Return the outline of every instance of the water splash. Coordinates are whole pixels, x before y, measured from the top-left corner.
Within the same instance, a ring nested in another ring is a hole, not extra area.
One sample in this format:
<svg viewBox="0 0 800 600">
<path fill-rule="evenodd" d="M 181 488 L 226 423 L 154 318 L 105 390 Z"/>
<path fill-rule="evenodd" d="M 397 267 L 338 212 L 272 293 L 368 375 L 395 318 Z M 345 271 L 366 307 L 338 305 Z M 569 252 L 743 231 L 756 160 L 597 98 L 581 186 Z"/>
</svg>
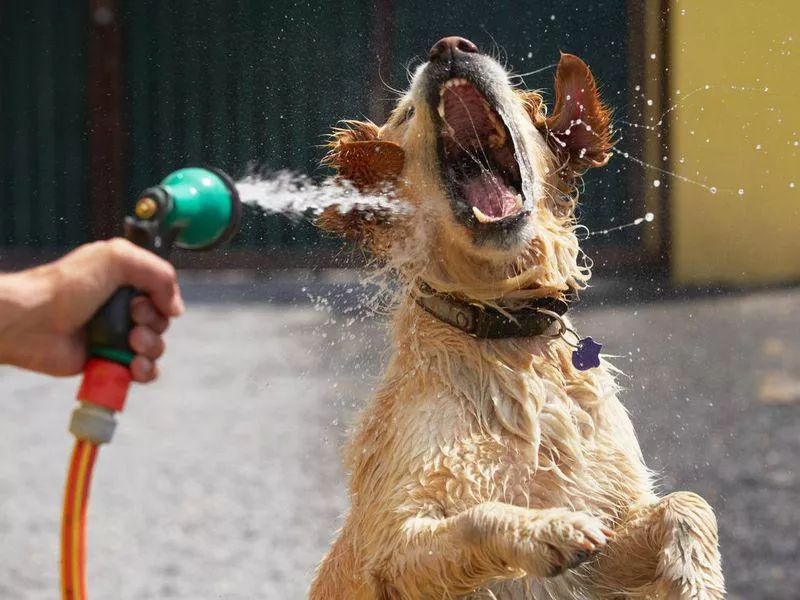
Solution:
<svg viewBox="0 0 800 600">
<path fill-rule="evenodd" d="M 719 189 L 715 186 L 706 184 L 700 181 L 685 176 L 673 171 L 667 170 L 642 160 L 619 148 L 615 147 L 610 150 L 622 158 L 639 165 L 646 169 L 652 170 L 664 175 L 704 189 L 708 191 L 712 194 L 719 192 L 728 194 L 737 193 L 729 189 Z M 661 181 L 657 179 L 652 182 L 653 187 L 661 187 Z"/>
<path fill-rule="evenodd" d="M 615 125 L 635 129 L 651 132 L 661 139 L 664 126 L 668 116 L 686 103 L 691 98 L 699 94 L 715 92 L 735 92 L 772 97 L 788 96 L 793 98 L 797 97 L 770 91 L 769 87 L 764 86 L 760 87 L 740 85 L 722 84 L 703 84 L 683 94 L 678 88 L 674 92 L 675 101 L 658 116 L 649 117 L 649 123 L 639 123 L 627 121 L 620 119 L 615 120 Z M 745 190 L 741 187 L 737 189 L 728 189 L 705 183 L 683 175 L 646 162 L 618 148 L 613 148 L 615 153 L 625 159 L 635 163 L 646 169 L 655 171 L 683 182 L 703 188 L 712 194 L 720 194 L 744 196 Z M 652 102 L 643 92 L 638 95 L 648 106 L 652 106 Z M 778 109 L 780 124 L 782 119 L 782 112 Z M 638 93 L 642 88 L 637 85 L 635 89 Z M 795 140 L 793 145 L 798 146 L 800 142 Z M 760 143 L 755 150 L 761 150 Z M 774 111 L 775 107 L 770 107 L 769 111 Z"/>
<path fill-rule="evenodd" d="M 235 184 L 243 203 L 260 208 L 267 214 L 280 214 L 292 219 L 314 218 L 329 207 L 336 207 L 338 211 L 344 214 L 354 211 L 360 211 L 390 215 L 405 214 L 409 209 L 408 204 L 396 198 L 391 189 L 381 190 L 369 193 L 360 191 L 348 182 L 334 178 L 327 178 L 319 183 L 308 176 L 287 171 L 279 171 L 268 176 L 248 175 Z"/>
<path fill-rule="evenodd" d="M 713 91 L 730 91 L 752 93 L 769 96 L 781 96 L 781 94 L 769 91 L 769 87 L 764 87 L 742 86 L 726 84 L 705 84 L 683 94 L 679 89 L 675 90 L 674 95 L 679 98 L 661 114 L 658 118 L 650 117 L 651 125 L 640 123 L 631 122 L 619 119 L 615 122 L 620 124 L 635 128 L 644 129 L 660 133 L 665 121 L 666 117 L 685 103 L 692 97 L 699 93 Z M 652 100 L 646 98 L 644 93 L 640 93 L 639 98 L 645 100 L 648 106 L 652 106 Z M 636 85 L 635 90 L 640 91 L 640 86 Z"/>
<path fill-rule="evenodd" d="M 606 235 L 610 233 L 641 225 L 644 223 L 649 223 L 653 221 L 655 217 L 652 212 L 648 212 L 643 216 L 638 218 L 631 222 L 601 230 L 591 231 L 586 230 L 585 235 L 580 239 L 587 239 L 599 235 Z"/>
</svg>

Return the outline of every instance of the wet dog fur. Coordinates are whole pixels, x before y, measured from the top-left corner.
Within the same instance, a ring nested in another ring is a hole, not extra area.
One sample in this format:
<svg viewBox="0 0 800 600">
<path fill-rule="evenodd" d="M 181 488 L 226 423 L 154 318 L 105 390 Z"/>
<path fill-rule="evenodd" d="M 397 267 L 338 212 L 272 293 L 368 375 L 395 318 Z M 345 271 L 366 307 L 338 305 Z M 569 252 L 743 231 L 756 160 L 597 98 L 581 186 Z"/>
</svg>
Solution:
<svg viewBox="0 0 800 600">
<path fill-rule="evenodd" d="M 328 210 L 319 221 L 323 228 L 352 238 L 394 272 L 401 286 L 392 321 L 393 353 L 378 388 L 363 411 L 345 449 L 350 507 L 342 528 L 319 567 L 309 592 L 312 600 L 365 600 L 465 598 L 526 599 L 717 599 L 725 597 L 715 517 L 707 502 L 689 491 L 657 497 L 626 410 L 618 399 L 613 367 L 604 359 L 599 368 L 578 371 L 570 360 L 572 349 L 563 337 L 476 340 L 430 315 L 415 302 L 421 283 L 470 302 L 503 308 L 518 306 L 540 296 L 562 297 L 585 286 L 590 274 L 579 248 L 573 215 L 577 178 L 585 169 L 606 164 L 612 144 L 609 111 L 602 105 L 592 73 L 579 58 L 564 53 L 557 68 L 554 107 L 549 116 L 539 93 L 515 89 L 507 72 L 489 56 L 475 52 L 453 52 L 448 61 L 432 60 L 418 67 L 410 87 L 384 125 L 348 121 L 333 133 L 328 162 L 361 189 L 392 188 L 392 196 L 412 207 L 395 218 Z M 477 86 L 512 142 L 523 204 L 520 214 L 487 223 L 470 220 L 469 206 L 460 206 L 443 167 L 444 116 L 438 113 L 443 85 L 455 76 Z"/>
</svg>

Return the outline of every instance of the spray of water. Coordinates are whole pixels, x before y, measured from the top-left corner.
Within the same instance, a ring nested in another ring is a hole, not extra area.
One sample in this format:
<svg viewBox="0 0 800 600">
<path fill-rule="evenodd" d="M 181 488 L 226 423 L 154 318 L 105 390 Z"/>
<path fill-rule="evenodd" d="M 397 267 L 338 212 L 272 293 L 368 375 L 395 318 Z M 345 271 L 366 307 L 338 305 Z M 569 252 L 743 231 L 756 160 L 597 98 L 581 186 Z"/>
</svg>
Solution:
<svg viewBox="0 0 800 600">
<path fill-rule="evenodd" d="M 332 207 L 344 214 L 353 211 L 368 211 L 375 214 L 392 215 L 403 214 L 409 210 L 408 205 L 394 196 L 392 189 L 380 190 L 370 193 L 360 191 L 348 182 L 333 178 L 317 182 L 307 176 L 285 171 L 280 171 L 268 176 L 249 175 L 235 183 L 242 202 L 259 208 L 268 214 L 280 214 L 293 219 L 314 218 L 327 208 Z"/>
</svg>

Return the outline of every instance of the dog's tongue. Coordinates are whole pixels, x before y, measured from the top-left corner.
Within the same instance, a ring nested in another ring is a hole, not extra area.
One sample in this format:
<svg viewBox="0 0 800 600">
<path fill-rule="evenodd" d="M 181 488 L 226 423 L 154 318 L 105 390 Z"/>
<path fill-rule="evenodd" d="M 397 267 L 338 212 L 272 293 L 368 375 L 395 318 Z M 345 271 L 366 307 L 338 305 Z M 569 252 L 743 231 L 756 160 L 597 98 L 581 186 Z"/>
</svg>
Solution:
<svg viewBox="0 0 800 600">
<path fill-rule="evenodd" d="M 468 205 L 479 209 L 483 214 L 493 219 L 500 219 L 515 212 L 519 208 L 516 197 L 501 179 L 490 173 L 483 173 L 469 179 L 461 186 Z"/>
</svg>

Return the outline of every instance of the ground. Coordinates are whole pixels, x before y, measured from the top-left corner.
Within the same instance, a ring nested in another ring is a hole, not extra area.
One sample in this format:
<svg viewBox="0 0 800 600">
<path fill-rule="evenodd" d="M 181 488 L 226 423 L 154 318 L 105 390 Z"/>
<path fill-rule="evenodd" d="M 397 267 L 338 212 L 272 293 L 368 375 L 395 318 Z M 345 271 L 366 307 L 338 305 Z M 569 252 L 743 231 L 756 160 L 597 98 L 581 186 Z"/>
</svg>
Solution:
<svg viewBox="0 0 800 600">
<path fill-rule="evenodd" d="M 346 505 L 338 449 L 350 418 L 370 391 L 385 356 L 384 321 L 352 310 L 359 291 L 347 283 L 294 282 L 292 273 L 282 280 L 257 285 L 233 281 L 221 287 L 187 283 L 189 310 L 171 329 L 160 382 L 133 390 L 113 443 L 101 450 L 90 505 L 88 549 L 90 597 L 124 600 L 166 598 L 189 600 L 300 599 Z M 623 371 L 624 399 L 632 414 L 647 461 L 659 473 L 662 490 L 691 489 L 706 497 L 718 513 L 725 570 L 732 599 L 764 600 L 797 598 L 800 515 L 800 459 L 800 288 L 731 295 L 659 298 L 654 290 L 646 302 L 604 302 L 622 297 L 620 285 L 610 282 L 593 291 L 574 315 L 580 331 L 601 341 Z M 0 598 L 45 600 L 57 597 L 59 514 L 63 482 L 71 441 L 65 429 L 78 381 L 70 379 L 55 380 L 0 367 Z M 330 306 L 304 298 L 332 291 Z"/>
</svg>

